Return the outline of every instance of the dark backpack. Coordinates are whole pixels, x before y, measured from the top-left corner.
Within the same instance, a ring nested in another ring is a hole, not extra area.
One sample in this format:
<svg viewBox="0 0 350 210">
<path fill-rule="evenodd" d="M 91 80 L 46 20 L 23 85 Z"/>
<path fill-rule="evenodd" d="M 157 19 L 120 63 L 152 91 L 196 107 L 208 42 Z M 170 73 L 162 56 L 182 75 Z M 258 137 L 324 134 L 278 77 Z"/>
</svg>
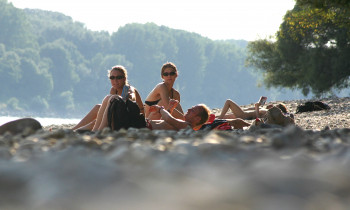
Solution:
<svg viewBox="0 0 350 210">
<path fill-rule="evenodd" d="M 296 113 L 307 112 L 323 110 L 327 110 L 331 109 L 329 105 L 320 101 L 310 101 L 306 102 L 302 105 L 298 105 L 296 111 Z"/>
<path fill-rule="evenodd" d="M 146 123 L 144 115 L 140 113 L 140 110 L 136 102 L 132 101 L 128 99 L 124 102 L 124 100 L 120 97 L 118 97 L 111 100 L 110 105 L 108 108 L 108 126 L 113 130 L 118 130 L 122 128 L 127 129 L 131 127 L 137 128 L 141 128 L 146 127 Z"/>
</svg>

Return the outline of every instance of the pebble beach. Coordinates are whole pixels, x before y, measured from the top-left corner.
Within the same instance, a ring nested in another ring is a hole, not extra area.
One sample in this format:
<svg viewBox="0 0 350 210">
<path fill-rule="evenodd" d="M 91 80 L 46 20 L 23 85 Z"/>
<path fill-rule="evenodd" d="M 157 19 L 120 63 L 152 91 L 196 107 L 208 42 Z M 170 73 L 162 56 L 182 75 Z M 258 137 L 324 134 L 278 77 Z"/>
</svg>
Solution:
<svg viewBox="0 0 350 210">
<path fill-rule="evenodd" d="M 248 128 L 243 130 L 223 131 L 194 131 L 190 130 L 172 131 L 153 131 L 146 129 L 132 129 L 116 131 L 105 130 L 94 133 L 90 132 L 80 133 L 70 130 L 75 125 L 52 125 L 35 132 L 27 129 L 20 134 L 14 135 L 7 133 L 0 136 L 0 209 L 114 209 L 198 209 L 277 210 L 284 209 L 288 210 L 301 209 L 311 210 L 322 209 L 349 209 L 350 203 L 350 98 L 328 98 L 320 100 L 330 106 L 331 110 L 300 113 L 294 115 L 296 125 L 283 128 Z M 294 113 L 298 104 L 302 104 L 306 100 L 276 101 L 285 103 L 290 112 Z M 212 109 L 213 114 L 220 113 L 220 109 Z"/>
</svg>

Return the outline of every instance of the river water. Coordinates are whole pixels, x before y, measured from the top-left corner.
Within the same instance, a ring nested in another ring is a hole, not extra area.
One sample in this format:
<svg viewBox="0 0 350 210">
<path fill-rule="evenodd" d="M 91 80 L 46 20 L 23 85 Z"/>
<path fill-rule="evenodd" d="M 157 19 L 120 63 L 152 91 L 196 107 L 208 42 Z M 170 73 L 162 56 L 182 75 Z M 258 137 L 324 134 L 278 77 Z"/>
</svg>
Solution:
<svg viewBox="0 0 350 210">
<path fill-rule="evenodd" d="M 76 124 L 82 119 L 77 119 L 59 118 L 50 118 L 36 117 L 32 117 L 37 120 L 41 123 L 42 126 L 54 125 L 69 124 Z M 0 125 L 2 125 L 7 122 L 18 119 L 22 118 L 20 117 L 2 116 L 0 116 Z"/>
</svg>

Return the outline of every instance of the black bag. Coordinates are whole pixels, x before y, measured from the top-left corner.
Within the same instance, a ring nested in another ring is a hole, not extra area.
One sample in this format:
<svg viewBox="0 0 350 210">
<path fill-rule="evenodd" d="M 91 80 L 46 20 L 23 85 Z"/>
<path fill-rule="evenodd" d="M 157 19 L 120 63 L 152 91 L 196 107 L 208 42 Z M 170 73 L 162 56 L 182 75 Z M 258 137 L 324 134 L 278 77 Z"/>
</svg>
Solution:
<svg viewBox="0 0 350 210">
<path fill-rule="evenodd" d="M 124 102 L 122 98 L 121 97 L 117 97 L 117 98 L 111 100 L 110 105 L 108 108 L 108 126 L 113 130 L 118 130 L 122 128 L 127 129 L 130 127 L 137 128 L 142 128 L 146 127 L 146 123 L 144 115 L 140 113 L 140 110 L 136 102 L 132 101 L 128 99 Z"/>
<path fill-rule="evenodd" d="M 299 113 L 303 112 L 307 112 L 323 110 L 327 110 L 331 109 L 329 105 L 320 101 L 310 101 L 306 102 L 302 105 L 298 105 L 296 110 L 296 114 Z"/>
</svg>

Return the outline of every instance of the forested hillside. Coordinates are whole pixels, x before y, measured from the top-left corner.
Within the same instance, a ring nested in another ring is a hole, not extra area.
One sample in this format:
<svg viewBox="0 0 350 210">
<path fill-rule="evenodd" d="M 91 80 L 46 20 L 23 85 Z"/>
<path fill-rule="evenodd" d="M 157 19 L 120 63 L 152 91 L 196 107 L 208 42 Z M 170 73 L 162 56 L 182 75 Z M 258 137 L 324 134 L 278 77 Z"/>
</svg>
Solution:
<svg viewBox="0 0 350 210">
<path fill-rule="evenodd" d="M 100 102 L 110 89 L 110 83 L 107 77 L 107 70 L 116 64 L 124 65 L 128 71 L 130 83 L 138 89 L 143 100 L 155 85 L 161 81 L 160 70 L 163 63 L 170 61 L 176 64 L 180 73 L 174 87 L 181 92 L 181 104 L 185 108 L 198 103 L 205 103 L 212 108 L 221 107 L 227 98 L 231 98 L 241 104 L 253 103 L 262 95 L 266 95 L 272 100 L 280 99 L 282 100 L 302 97 L 299 92 L 293 93 L 289 90 L 277 91 L 276 89 L 270 90 L 258 86 L 259 74 L 253 69 L 249 69 L 245 67 L 247 41 L 239 40 L 214 41 L 197 34 L 156 25 L 152 23 L 142 24 L 129 24 L 118 29 L 112 34 L 103 31 L 99 32 L 88 30 L 83 23 L 73 21 L 72 18 L 60 13 L 27 9 L 23 10 L 15 8 L 5 0 L 0 0 L 0 113 L 26 112 L 45 115 L 66 116 L 82 116 L 95 104 Z"/>
</svg>

